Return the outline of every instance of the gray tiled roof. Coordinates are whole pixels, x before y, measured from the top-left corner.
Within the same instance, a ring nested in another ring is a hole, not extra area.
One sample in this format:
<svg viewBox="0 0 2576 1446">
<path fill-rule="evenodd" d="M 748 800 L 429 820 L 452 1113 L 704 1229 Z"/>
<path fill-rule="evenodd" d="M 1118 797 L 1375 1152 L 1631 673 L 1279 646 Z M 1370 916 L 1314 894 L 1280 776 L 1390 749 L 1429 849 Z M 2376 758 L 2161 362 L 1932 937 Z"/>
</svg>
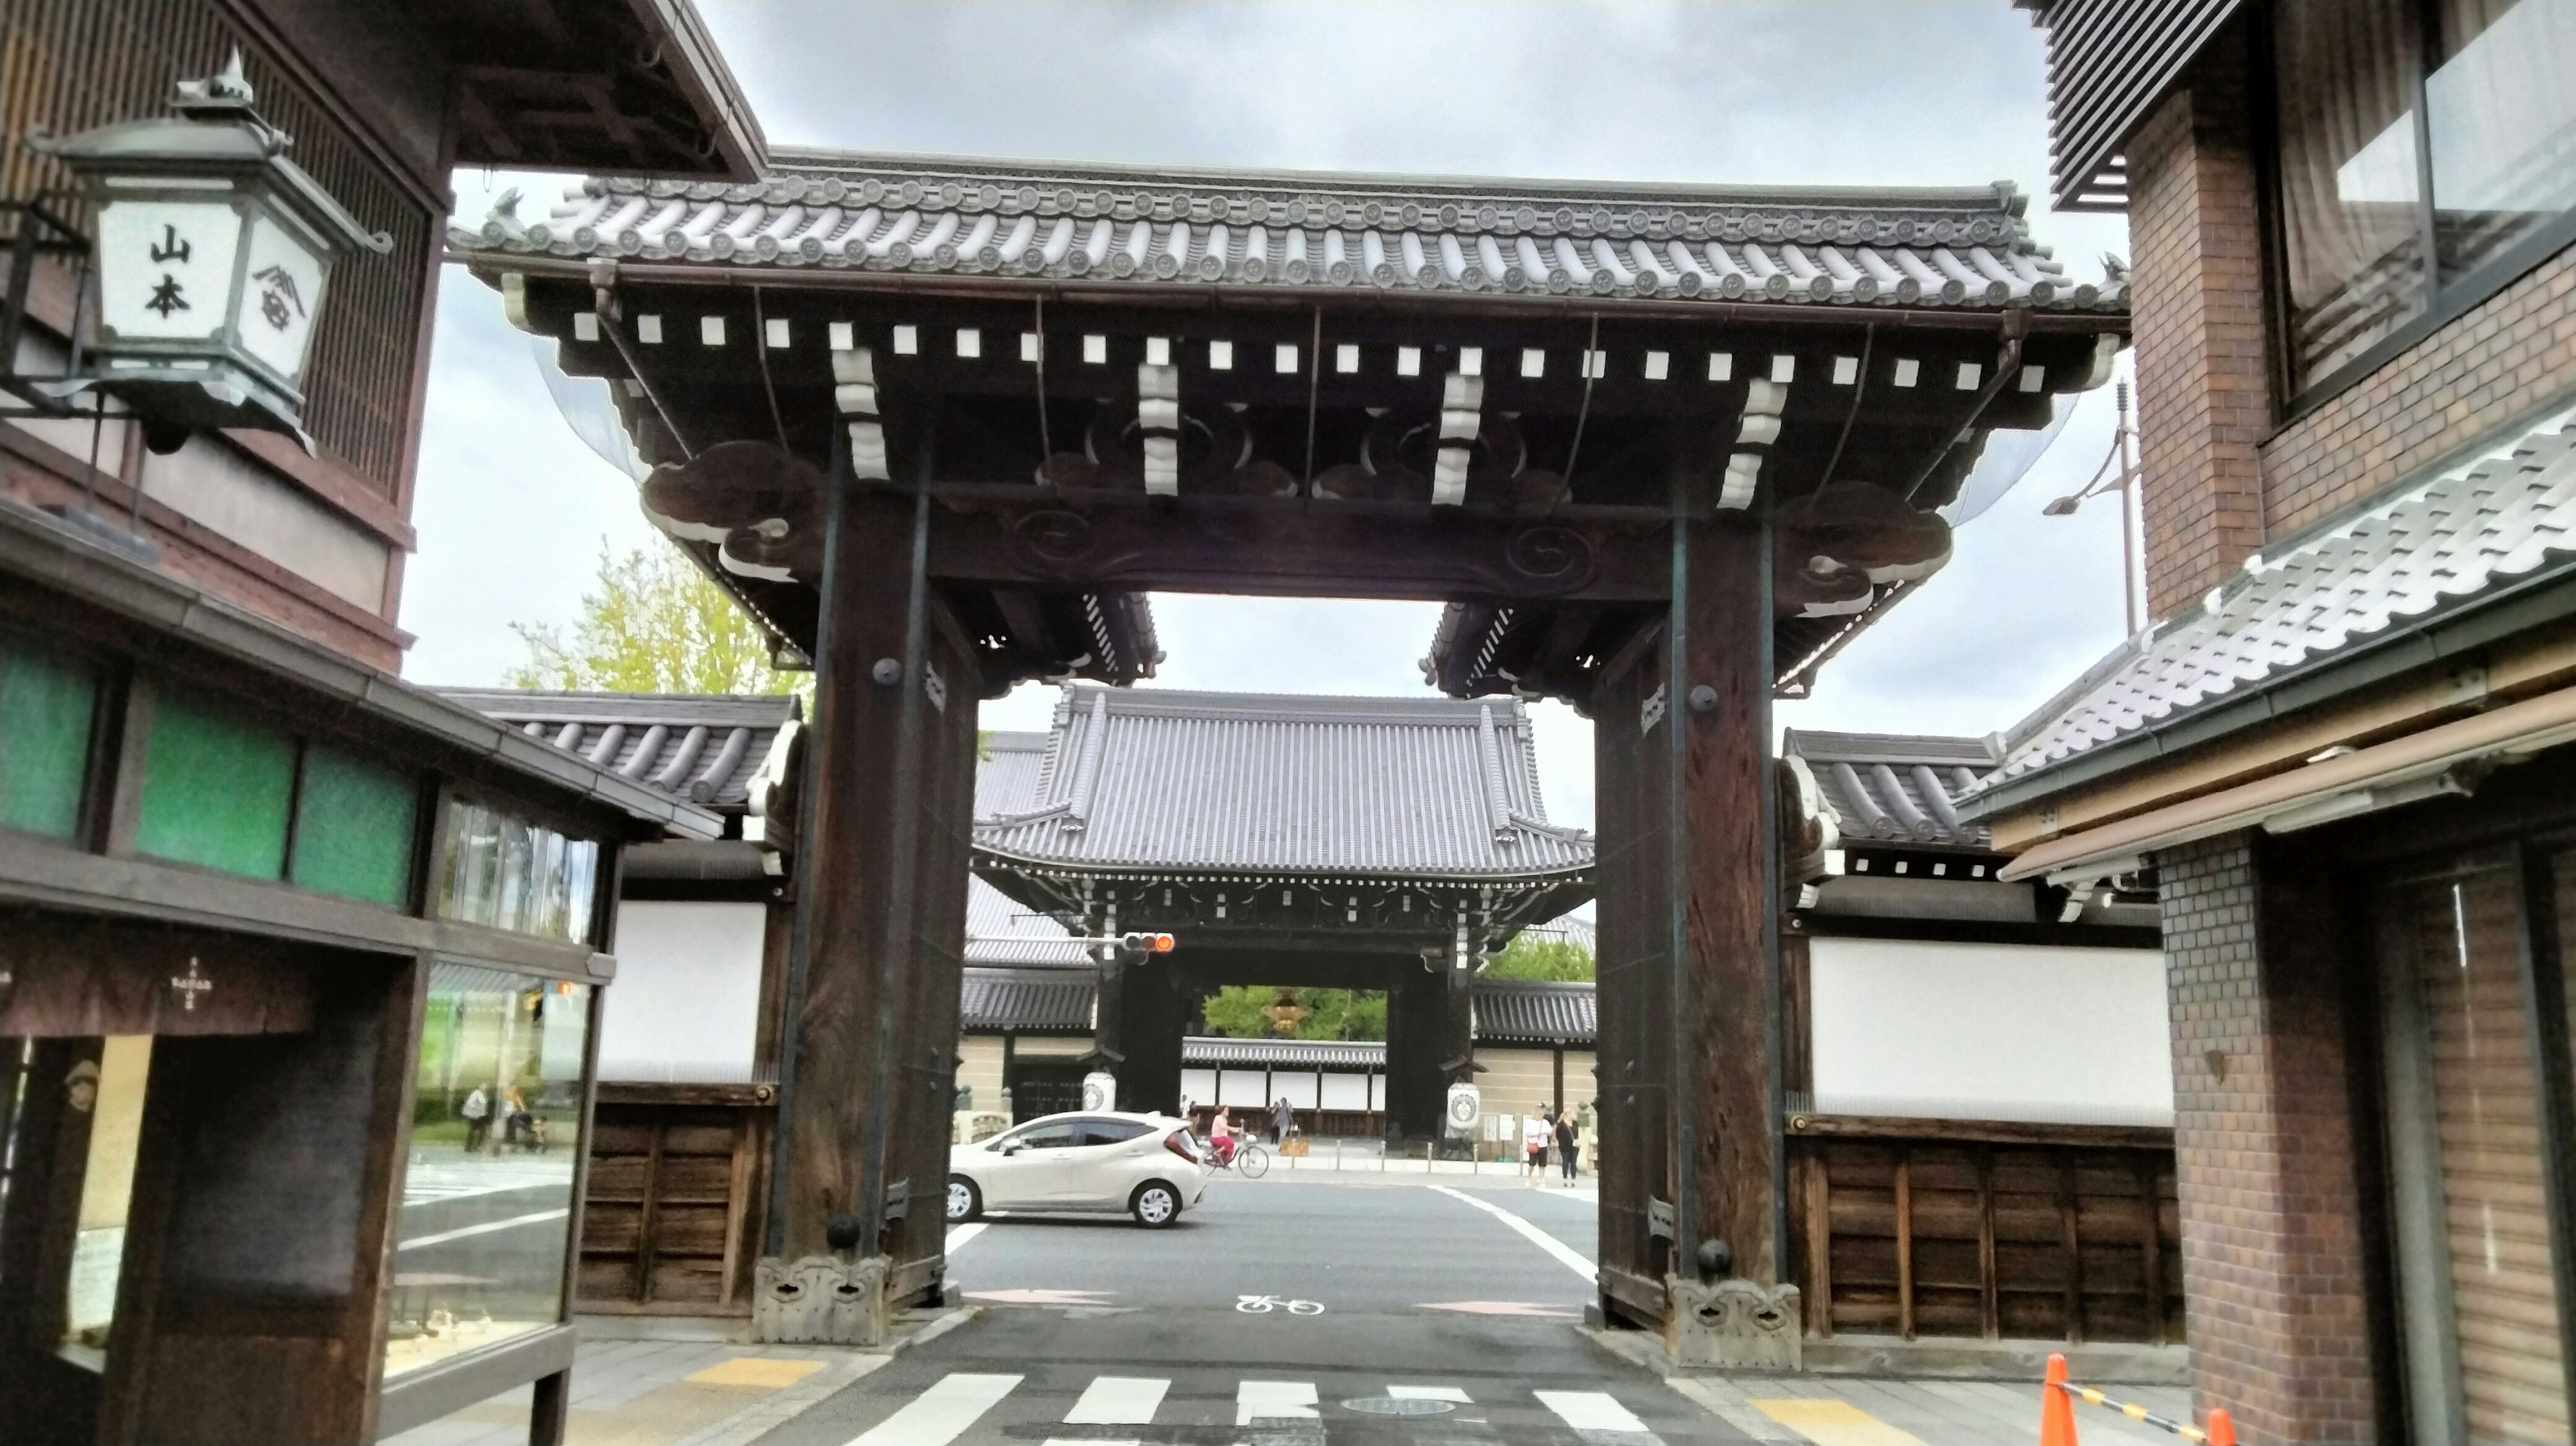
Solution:
<svg viewBox="0 0 2576 1446">
<path fill-rule="evenodd" d="M 980 878 L 969 879 L 966 961 L 974 965 L 1015 965 L 1089 969 L 1092 963 L 1083 946 L 1069 941 L 1067 930 L 1050 916 L 1029 911 Z"/>
<path fill-rule="evenodd" d="M 961 992 L 961 1029 L 985 1029 L 1090 1031 L 1097 988 L 1094 976 L 1087 972 L 970 967 L 965 970 Z"/>
<path fill-rule="evenodd" d="M 984 854 L 1026 862 L 1095 868 L 1175 868 L 1203 874 L 1355 874 L 1450 878 L 1523 878 L 1581 874 L 1593 864 L 1590 836 L 1545 823 L 1527 712 L 1519 702 L 1201 693 L 1073 685 L 1064 690 L 1035 793 L 1019 808 L 978 818 L 975 845 Z"/>
<path fill-rule="evenodd" d="M 1382 1041 L 1339 1041 L 1191 1036 L 1184 1038 L 1182 1056 L 1184 1065 L 1260 1066 L 1384 1070 L 1387 1045 Z"/>
<path fill-rule="evenodd" d="M 1478 1041 L 1499 1042 L 1516 1041 L 1590 1045 L 1597 1034 L 1596 990 L 1593 984 L 1496 980 L 1479 980 L 1474 987 L 1475 1030 Z"/>
<path fill-rule="evenodd" d="M 1955 805 L 1997 761 L 1996 749 L 1987 739 L 1909 735 L 1854 734 L 1791 729 L 1784 732 L 1781 756 L 1803 761 L 1846 846 L 1878 840 L 1903 845 L 1990 849 L 1992 836 L 1986 824 L 1959 819 Z"/>
<path fill-rule="evenodd" d="M 2000 766 L 1980 781 L 1979 796 L 2104 746 L 2256 694 L 2302 672 L 2340 661 L 2412 622 L 2480 604 L 2515 586 L 2576 569 L 2576 413 L 2557 415 L 2501 446 L 2437 470 L 2254 558 L 2199 605 L 2124 646 L 2121 656 L 2015 729 Z"/>
<path fill-rule="evenodd" d="M 747 787 L 781 728 L 800 711 L 793 695 L 688 695 L 488 689 L 439 689 L 441 695 L 639 783 L 722 810 L 746 807 Z"/>
<path fill-rule="evenodd" d="M 1086 286 L 1249 289 L 1291 294 L 1342 289 L 1466 298 L 1521 294 L 1752 302 L 2118 310 L 2126 301 L 2125 282 L 2079 283 L 2027 235 L 2025 200 L 2007 184 L 1981 189 L 1773 189 L 1305 173 L 1184 171 L 811 151 L 773 152 L 766 179 L 748 184 L 592 179 L 578 183 L 546 216 L 524 225 L 509 212 L 448 233 L 457 252 L 690 262 L 734 268 L 808 268 L 1022 278 L 1035 287 L 1078 277 Z"/>
</svg>

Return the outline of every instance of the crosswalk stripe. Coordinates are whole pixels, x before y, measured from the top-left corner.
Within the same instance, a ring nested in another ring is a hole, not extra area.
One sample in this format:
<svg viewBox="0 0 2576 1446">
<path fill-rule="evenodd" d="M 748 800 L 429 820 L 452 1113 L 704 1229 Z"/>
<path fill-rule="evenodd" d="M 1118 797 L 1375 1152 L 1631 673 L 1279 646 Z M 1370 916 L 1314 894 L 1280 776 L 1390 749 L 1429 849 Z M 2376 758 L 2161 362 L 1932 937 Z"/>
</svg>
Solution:
<svg viewBox="0 0 2576 1446">
<path fill-rule="evenodd" d="M 1243 1380 L 1238 1385 L 1238 1425 L 1249 1425 L 1261 1420 L 1296 1419 L 1318 1419 L 1316 1386 L 1310 1382 Z"/>
<path fill-rule="evenodd" d="M 942 1378 L 882 1422 L 848 1442 L 845 1446 L 947 1446 L 1022 1382 L 1022 1375 L 953 1373 Z"/>
<path fill-rule="evenodd" d="M 1452 1386 L 1428 1385 L 1389 1385 L 1387 1395 L 1393 1399 L 1422 1399 L 1472 1405 L 1471 1399 L 1463 1389 Z"/>
<path fill-rule="evenodd" d="M 1603 1392 L 1538 1390 L 1536 1398 L 1569 1427 L 1577 1431 L 1611 1431 L 1645 1433 L 1648 1429 L 1643 1422 L 1613 1396 Z"/>
<path fill-rule="evenodd" d="M 1064 1424 L 1150 1424 L 1171 1382 L 1166 1379 L 1097 1376 L 1064 1418 Z"/>
</svg>

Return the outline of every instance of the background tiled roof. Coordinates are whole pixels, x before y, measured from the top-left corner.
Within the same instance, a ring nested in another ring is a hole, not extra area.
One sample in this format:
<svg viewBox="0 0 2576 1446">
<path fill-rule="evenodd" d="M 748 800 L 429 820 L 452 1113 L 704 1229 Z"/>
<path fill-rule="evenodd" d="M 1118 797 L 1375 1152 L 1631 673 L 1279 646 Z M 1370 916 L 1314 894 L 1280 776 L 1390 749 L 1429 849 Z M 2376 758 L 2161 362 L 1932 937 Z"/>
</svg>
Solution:
<svg viewBox="0 0 2576 1446">
<path fill-rule="evenodd" d="M 1545 823 L 1527 712 L 1519 702 L 1200 693 L 1075 685 L 1064 692 L 1033 794 L 1018 794 L 1025 764 L 1015 752 L 1009 765 L 1015 806 L 988 808 L 980 788 L 975 842 L 980 851 L 1018 860 L 1098 867 L 1171 867 L 1201 871 L 1348 872 L 1420 877 L 1527 877 L 1581 873 L 1593 863 L 1589 836 Z M 991 796 L 998 806 L 1005 785 L 997 779 Z"/>
<path fill-rule="evenodd" d="M 1090 1031 L 1094 1026 L 1092 1015 L 1097 990 L 1096 981 L 1089 971 L 1012 969 L 973 967 L 966 968 L 961 989 L 961 1028 L 986 1029 Z"/>
<path fill-rule="evenodd" d="M 2561 414 L 2502 446 L 2402 487 L 2265 554 L 2258 554 L 2195 609 L 2124 645 L 2117 659 L 2015 729 L 2002 764 L 1979 783 L 1981 794 L 2112 742 L 2267 687 L 2300 670 L 2358 652 L 2395 627 L 2482 600 L 2515 583 L 2568 570 L 2576 561 L 2576 414 Z"/>
<path fill-rule="evenodd" d="M 2126 303 L 2126 282 L 2078 283 L 2030 239 L 2021 216 L 2027 201 L 2007 186 L 1979 189 L 1776 189 L 1286 173 L 1218 173 L 823 152 L 775 153 L 765 179 L 744 185 L 598 178 L 577 183 L 547 215 L 526 224 L 508 212 L 448 233 L 456 251 L 1015 277 L 1109 285 L 1387 291 L 1460 297 L 1532 295 L 1978 308 L 2117 309 Z"/>
<path fill-rule="evenodd" d="M 1997 760 L 1990 742 L 1977 738 L 1837 733 L 1790 729 L 1784 732 L 1782 755 L 1803 760 L 1846 845 L 1875 841 L 1984 850 L 1992 845 L 1986 824 L 1959 819 L 1954 805 Z"/>
<path fill-rule="evenodd" d="M 1490 980 L 1479 980 L 1474 987 L 1475 1034 L 1480 1041 L 1510 1041 L 1591 1044 L 1597 1032 L 1597 995 L 1593 984 Z"/>
<path fill-rule="evenodd" d="M 800 711 L 793 695 L 689 695 L 490 689 L 439 689 L 444 696 L 628 778 L 682 798 L 728 811 L 745 807 L 747 783 L 758 770 L 779 730 Z"/>
</svg>

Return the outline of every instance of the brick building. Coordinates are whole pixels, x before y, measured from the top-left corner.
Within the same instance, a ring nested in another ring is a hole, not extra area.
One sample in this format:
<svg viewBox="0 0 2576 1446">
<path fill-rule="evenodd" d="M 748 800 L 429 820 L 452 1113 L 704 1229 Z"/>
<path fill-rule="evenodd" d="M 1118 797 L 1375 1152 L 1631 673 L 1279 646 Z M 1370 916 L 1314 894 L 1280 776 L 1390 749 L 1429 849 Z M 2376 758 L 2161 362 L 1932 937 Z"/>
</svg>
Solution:
<svg viewBox="0 0 2576 1446">
<path fill-rule="evenodd" d="M 2187 1324 L 2201 1409 L 2227 1407 L 2247 1441 L 2567 1441 L 2576 1300 L 2576 1109 L 2560 941 L 2576 902 L 2576 755 L 2576 552 L 2576 166 L 2576 6 L 2561 0 L 2351 0 L 2291 5 L 2208 0 L 2038 0 L 2049 47 L 2053 160 L 2059 204 L 2129 212 L 2151 625 L 2008 737 L 2004 759 L 1963 805 L 2018 856 L 2007 873 L 2070 889 L 2157 888 L 2168 972 Z"/>
</svg>

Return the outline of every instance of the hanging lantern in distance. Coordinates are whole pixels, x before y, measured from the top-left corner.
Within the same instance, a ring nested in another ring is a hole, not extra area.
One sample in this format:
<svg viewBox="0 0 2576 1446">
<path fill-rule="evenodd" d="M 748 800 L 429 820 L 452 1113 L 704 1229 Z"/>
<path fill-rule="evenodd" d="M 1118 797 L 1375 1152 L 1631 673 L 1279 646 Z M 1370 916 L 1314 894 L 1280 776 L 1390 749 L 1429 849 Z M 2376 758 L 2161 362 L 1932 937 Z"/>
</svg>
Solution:
<svg viewBox="0 0 2576 1446">
<path fill-rule="evenodd" d="M 312 337 L 334 263 L 345 250 L 391 251 L 390 235 L 369 231 L 287 156 L 289 138 L 259 118 L 236 50 L 221 73 L 205 80 L 178 82 L 171 104 L 178 116 L 113 124 L 62 139 L 34 138 L 29 144 L 60 159 L 75 173 L 95 216 L 95 258 L 80 372 L 48 389 L 64 397 L 95 389 L 124 401 L 137 415 L 152 451 L 173 452 L 197 429 L 246 428 L 283 432 L 312 448 L 300 425 Z"/>
</svg>

